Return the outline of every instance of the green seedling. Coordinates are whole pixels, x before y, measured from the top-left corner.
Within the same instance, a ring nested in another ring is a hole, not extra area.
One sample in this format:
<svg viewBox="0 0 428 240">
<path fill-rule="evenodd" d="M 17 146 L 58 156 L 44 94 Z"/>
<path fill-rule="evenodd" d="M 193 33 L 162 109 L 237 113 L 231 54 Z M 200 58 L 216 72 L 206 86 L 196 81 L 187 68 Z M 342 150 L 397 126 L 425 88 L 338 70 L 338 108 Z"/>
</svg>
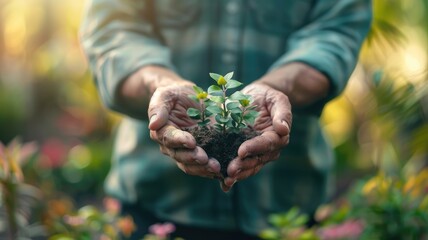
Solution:
<svg viewBox="0 0 428 240">
<path fill-rule="evenodd" d="M 228 90 L 240 87 L 242 83 L 233 79 L 233 71 L 223 76 L 215 73 L 209 74 L 216 84 L 212 85 L 205 91 L 201 88 L 197 86 L 194 86 L 195 95 L 189 95 L 190 98 L 199 103 L 201 109 L 190 108 L 186 111 L 189 117 L 198 121 L 198 126 L 207 126 L 212 122 L 210 117 L 213 116 L 215 121 L 214 124 L 215 129 L 224 134 L 230 131 L 233 132 L 238 132 L 242 129 L 247 127 L 253 125 L 255 120 L 259 113 L 253 109 L 257 107 L 252 105 L 252 99 L 250 95 L 246 95 L 239 91 L 235 91 L 232 95 L 228 95 Z"/>
</svg>

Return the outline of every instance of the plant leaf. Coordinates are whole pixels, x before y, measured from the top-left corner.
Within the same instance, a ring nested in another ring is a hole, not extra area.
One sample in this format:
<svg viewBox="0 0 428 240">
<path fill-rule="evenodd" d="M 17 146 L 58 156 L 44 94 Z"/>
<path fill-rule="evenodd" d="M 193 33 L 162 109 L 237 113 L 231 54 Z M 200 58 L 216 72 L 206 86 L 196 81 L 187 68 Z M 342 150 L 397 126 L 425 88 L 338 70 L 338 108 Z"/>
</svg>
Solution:
<svg viewBox="0 0 428 240">
<path fill-rule="evenodd" d="M 288 225 L 287 219 L 285 218 L 283 214 L 271 214 L 268 218 L 268 220 L 273 226 L 278 227 L 284 227 Z"/>
<path fill-rule="evenodd" d="M 221 75 L 214 73 L 209 73 L 210 77 L 217 82 L 217 81 L 221 76 Z"/>
<path fill-rule="evenodd" d="M 218 123 L 223 124 L 227 123 L 229 121 L 228 118 L 224 118 L 221 114 L 217 114 L 215 117 L 215 119 Z"/>
<path fill-rule="evenodd" d="M 187 114 L 190 118 L 195 119 L 200 119 L 200 110 L 193 108 L 188 108 L 187 110 Z"/>
<path fill-rule="evenodd" d="M 230 113 L 241 114 L 242 112 L 243 111 L 239 108 L 236 108 L 228 110 Z"/>
<path fill-rule="evenodd" d="M 292 207 L 284 216 L 287 220 L 287 222 L 291 222 L 295 220 L 299 215 L 299 209 L 296 207 Z"/>
<path fill-rule="evenodd" d="M 259 113 L 257 111 L 251 110 L 247 112 L 243 117 L 244 121 L 250 125 L 253 125 Z"/>
<path fill-rule="evenodd" d="M 208 89 L 208 93 L 213 96 L 221 96 L 223 95 L 223 91 L 222 90 L 219 86 L 215 85 L 211 85 Z"/>
<path fill-rule="evenodd" d="M 206 110 L 205 112 L 205 116 L 208 117 L 212 116 L 214 114 L 211 112 Z"/>
<path fill-rule="evenodd" d="M 218 104 L 212 101 L 208 98 L 204 100 L 205 107 L 206 106 L 208 106 L 214 105 Z"/>
<path fill-rule="evenodd" d="M 302 226 L 307 223 L 308 219 L 308 216 L 307 216 L 303 214 L 299 215 L 294 221 L 295 222 L 293 222 L 296 227 L 298 227 Z"/>
<path fill-rule="evenodd" d="M 250 116 L 255 118 L 260 114 L 258 112 L 254 110 L 249 110 L 251 111 L 247 111 L 245 115 L 246 116 Z"/>
<path fill-rule="evenodd" d="M 236 88 L 242 85 L 242 83 L 238 81 L 231 79 L 227 81 L 226 87 L 227 89 L 231 89 Z"/>
<path fill-rule="evenodd" d="M 266 229 L 261 232 L 259 236 L 260 237 L 263 239 L 270 240 L 276 239 L 280 239 L 280 235 L 278 231 L 277 230 L 273 228 L 268 228 L 270 229 Z"/>
<path fill-rule="evenodd" d="M 211 113 L 218 114 L 223 112 L 222 108 L 218 107 L 220 106 L 214 105 L 213 106 L 209 106 L 205 109 Z"/>
<path fill-rule="evenodd" d="M 231 95 L 230 95 L 229 99 L 234 100 L 244 100 L 249 98 L 249 95 L 246 95 L 239 91 L 236 91 L 236 92 Z"/>
<path fill-rule="evenodd" d="M 230 110 L 238 108 L 239 110 L 240 104 L 237 102 L 229 102 L 226 106 L 227 110 Z"/>
<path fill-rule="evenodd" d="M 211 101 L 218 103 L 223 103 L 225 102 L 225 98 L 222 96 L 213 96 L 209 99 L 211 99 Z"/>
<path fill-rule="evenodd" d="M 198 122 L 198 125 L 201 126 L 205 126 L 209 124 L 210 123 L 210 119 L 205 119 L 204 121 Z"/>
<path fill-rule="evenodd" d="M 201 88 L 195 85 L 193 87 L 194 91 L 198 94 L 203 92 L 204 90 Z"/>
<path fill-rule="evenodd" d="M 241 121 L 241 117 L 240 114 L 235 113 L 231 113 L 231 115 L 232 119 L 236 122 L 240 122 Z"/>
<path fill-rule="evenodd" d="M 231 80 L 233 76 L 234 72 L 233 71 L 228 73 L 223 77 L 228 81 Z"/>
<path fill-rule="evenodd" d="M 188 95 L 188 97 L 192 100 L 196 102 L 199 102 L 199 99 L 194 95 Z"/>
</svg>

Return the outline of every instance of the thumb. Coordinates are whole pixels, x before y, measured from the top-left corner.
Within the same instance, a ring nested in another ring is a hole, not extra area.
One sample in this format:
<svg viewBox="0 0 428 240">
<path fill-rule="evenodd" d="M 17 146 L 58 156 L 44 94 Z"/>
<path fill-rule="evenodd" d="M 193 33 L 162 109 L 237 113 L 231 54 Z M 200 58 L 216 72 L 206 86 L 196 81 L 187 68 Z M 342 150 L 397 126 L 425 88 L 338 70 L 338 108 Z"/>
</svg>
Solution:
<svg viewBox="0 0 428 240">
<path fill-rule="evenodd" d="M 150 101 L 148 110 L 149 124 L 149 129 L 155 131 L 163 127 L 168 121 L 170 109 L 169 105 L 169 101 L 166 101 L 164 95 L 166 94 L 156 91 L 155 92 Z"/>
<path fill-rule="evenodd" d="M 273 123 L 274 130 L 279 134 L 279 135 L 284 136 L 288 135 L 290 132 L 292 121 L 291 105 L 289 101 L 287 96 L 281 93 L 282 94 L 277 94 L 280 95 L 274 99 L 276 100 L 272 102 L 271 112 L 271 116 Z"/>
</svg>

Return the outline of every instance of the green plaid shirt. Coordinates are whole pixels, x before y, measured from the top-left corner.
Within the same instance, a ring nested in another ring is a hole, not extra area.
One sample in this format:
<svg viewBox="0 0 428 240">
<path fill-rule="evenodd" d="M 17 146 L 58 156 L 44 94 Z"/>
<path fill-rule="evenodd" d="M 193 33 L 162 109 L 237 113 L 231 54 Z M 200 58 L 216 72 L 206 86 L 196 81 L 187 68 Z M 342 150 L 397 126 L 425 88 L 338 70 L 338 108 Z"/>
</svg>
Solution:
<svg viewBox="0 0 428 240">
<path fill-rule="evenodd" d="M 88 57 L 101 98 L 106 105 L 115 111 L 123 112 L 114 95 L 120 82 L 142 66 L 150 64 L 160 65 L 173 69 L 186 79 L 194 80 L 199 86 L 206 87 L 211 83 L 208 72 L 226 73 L 234 70 L 236 79 L 248 84 L 275 68 L 291 62 L 303 62 L 314 67 L 327 76 L 331 82 L 331 89 L 328 97 L 299 113 L 294 113 L 290 144 L 282 151 L 280 159 L 267 165 L 256 175 L 237 183 L 229 193 L 222 193 L 218 181 L 187 175 L 177 168 L 173 160 L 161 154 L 158 145 L 150 140 L 146 121 L 125 117 L 118 129 L 112 168 L 105 184 L 108 193 L 128 203 L 138 203 L 161 218 L 191 225 L 229 229 L 239 229 L 253 234 L 268 226 L 268 214 L 285 211 L 295 205 L 311 213 L 326 199 L 334 157 L 320 129 L 319 115 L 325 103 L 342 92 L 356 63 L 360 46 L 369 29 L 371 17 L 370 0 L 162 0 L 90 0 L 81 33 L 83 47 Z"/>
</svg>

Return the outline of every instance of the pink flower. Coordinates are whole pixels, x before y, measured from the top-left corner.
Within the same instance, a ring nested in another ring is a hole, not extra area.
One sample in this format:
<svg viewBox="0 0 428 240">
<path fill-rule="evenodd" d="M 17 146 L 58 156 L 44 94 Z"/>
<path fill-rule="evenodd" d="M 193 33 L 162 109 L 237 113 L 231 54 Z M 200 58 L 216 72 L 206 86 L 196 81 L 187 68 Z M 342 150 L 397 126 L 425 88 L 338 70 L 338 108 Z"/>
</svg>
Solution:
<svg viewBox="0 0 428 240">
<path fill-rule="evenodd" d="M 149 232 L 161 238 L 165 238 L 170 234 L 174 232 L 175 230 L 176 229 L 174 224 L 167 222 L 163 224 L 160 223 L 154 224 L 149 227 Z"/>
<path fill-rule="evenodd" d="M 65 160 L 66 155 L 68 150 L 68 147 L 58 139 L 52 138 L 46 141 L 42 146 L 41 151 L 41 155 L 42 155 L 40 164 L 44 168 L 58 168 L 62 166 Z"/>
<path fill-rule="evenodd" d="M 105 197 L 103 201 L 104 206 L 107 211 L 108 212 L 113 214 L 116 215 L 120 212 L 121 208 L 121 205 L 119 201 L 115 199 L 110 197 Z"/>
<path fill-rule="evenodd" d="M 131 236 L 132 233 L 136 230 L 136 226 L 132 218 L 133 217 L 128 216 L 126 217 L 120 218 L 117 223 L 117 225 L 121 232 L 127 237 Z"/>
<path fill-rule="evenodd" d="M 74 216 L 66 215 L 63 217 L 64 221 L 65 222 L 71 226 L 77 226 L 82 225 L 86 222 L 85 221 L 82 217 L 78 216 Z"/>
<path fill-rule="evenodd" d="M 337 225 L 329 226 L 325 228 L 320 230 L 319 234 L 321 238 L 321 239 L 325 240 L 348 239 L 358 239 L 358 238 L 361 234 L 363 230 L 364 225 L 363 224 L 360 220 L 348 220 L 341 224 Z"/>
</svg>

